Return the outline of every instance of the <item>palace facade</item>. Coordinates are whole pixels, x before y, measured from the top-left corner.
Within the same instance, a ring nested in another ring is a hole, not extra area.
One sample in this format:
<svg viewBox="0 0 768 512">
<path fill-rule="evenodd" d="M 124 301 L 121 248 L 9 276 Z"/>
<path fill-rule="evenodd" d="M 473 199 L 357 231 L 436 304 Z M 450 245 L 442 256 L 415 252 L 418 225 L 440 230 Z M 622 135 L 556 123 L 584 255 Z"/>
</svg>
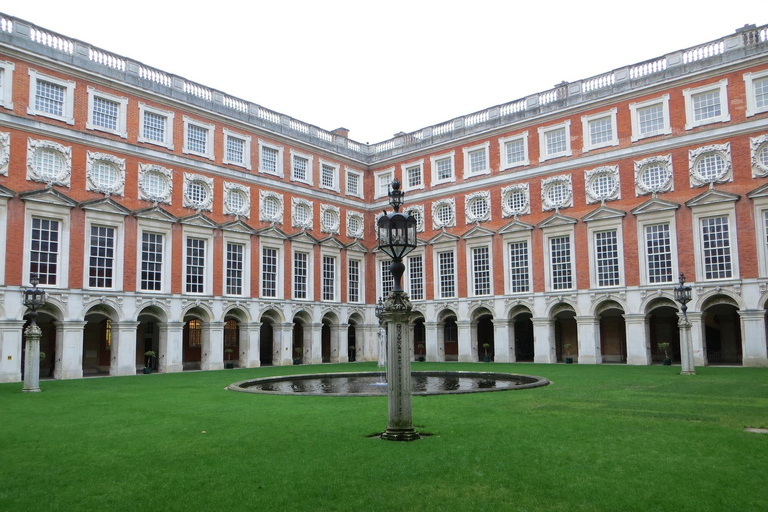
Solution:
<svg viewBox="0 0 768 512">
<path fill-rule="evenodd" d="M 43 330 L 41 375 L 65 379 L 91 374 L 133 375 L 144 366 L 146 350 L 158 353 L 152 364 L 160 372 L 288 364 L 376 360 L 379 327 L 373 306 L 393 288 L 388 260 L 376 250 L 375 221 L 387 204 L 387 186 L 395 177 L 403 183 L 407 211 L 417 218 L 420 244 L 406 259 L 405 287 L 415 307 L 413 355 L 433 362 L 446 360 L 555 363 L 570 355 L 581 364 L 617 363 L 648 365 L 663 359 L 658 343 L 669 342 L 671 359 L 679 361 L 678 308 L 672 292 L 682 271 L 694 288 L 689 306 L 695 363 L 768 366 L 768 27 L 747 26 L 726 37 L 554 88 L 371 145 L 354 142 L 346 129 L 327 130 L 6 15 L 0 19 L 0 383 L 21 380 L 25 315 L 21 291 L 37 273 L 49 299 L 38 320 Z"/>
</svg>

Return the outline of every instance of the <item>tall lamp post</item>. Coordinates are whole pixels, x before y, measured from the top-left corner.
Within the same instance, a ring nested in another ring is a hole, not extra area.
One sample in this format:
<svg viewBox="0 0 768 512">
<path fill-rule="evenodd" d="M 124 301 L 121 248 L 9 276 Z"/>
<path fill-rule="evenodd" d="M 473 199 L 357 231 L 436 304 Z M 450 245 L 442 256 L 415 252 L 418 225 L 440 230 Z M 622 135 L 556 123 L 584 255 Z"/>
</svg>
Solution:
<svg viewBox="0 0 768 512">
<path fill-rule="evenodd" d="M 40 350 L 40 340 L 42 336 L 42 331 L 36 323 L 37 312 L 45 303 L 45 291 L 37 288 L 39 282 L 39 278 L 37 274 L 32 274 L 30 280 L 33 288 L 24 289 L 23 294 L 23 303 L 29 310 L 30 324 L 25 331 L 26 346 L 25 351 L 26 355 L 25 359 L 24 384 L 22 392 L 40 392 L 39 382 Z"/>
<path fill-rule="evenodd" d="M 417 221 L 413 216 L 398 212 L 403 203 L 404 194 L 400 189 L 401 183 L 394 179 L 389 192 L 390 203 L 395 211 L 384 215 L 378 220 L 379 248 L 392 259 L 390 268 L 394 281 L 393 290 L 385 300 L 381 317 L 387 325 L 388 336 L 387 379 L 388 401 L 388 425 L 386 431 L 381 435 L 382 439 L 397 441 L 412 441 L 420 438 L 412 424 L 410 357 L 410 340 L 411 336 L 409 326 L 412 306 L 401 285 L 401 281 L 405 268 L 402 258 L 416 248 L 416 231 Z"/>
<path fill-rule="evenodd" d="M 383 320 L 384 304 L 383 299 L 380 297 L 376 305 L 374 312 L 379 322 L 378 341 L 378 366 L 383 368 L 386 364 L 386 330 L 384 327 L 384 318 Z"/>
<path fill-rule="evenodd" d="M 685 274 L 681 272 L 679 278 L 679 285 L 674 288 L 674 296 L 676 301 L 681 305 L 680 307 L 683 314 L 678 323 L 680 333 L 681 359 L 681 375 L 695 375 L 695 371 L 693 359 L 693 351 L 691 335 L 691 324 L 687 317 L 687 303 L 690 302 L 692 293 L 690 285 L 685 285 Z"/>
</svg>

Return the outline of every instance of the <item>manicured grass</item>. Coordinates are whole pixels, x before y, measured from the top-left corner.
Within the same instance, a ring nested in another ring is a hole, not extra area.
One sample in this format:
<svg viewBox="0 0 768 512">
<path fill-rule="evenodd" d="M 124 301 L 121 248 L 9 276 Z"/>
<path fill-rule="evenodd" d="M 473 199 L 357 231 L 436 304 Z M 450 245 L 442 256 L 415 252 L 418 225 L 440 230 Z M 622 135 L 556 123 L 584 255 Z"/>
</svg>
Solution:
<svg viewBox="0 0 768 512">
<path fill-rule="evenodd" d="M 433 435 L 412 443 L 393 443 L 366 436 L 386 428 L 386 399 L 255 395 L 226 391 L 224 386 L 239 380 L 277 374 L 376 370 L 375 363 L 341 364 L 43 382 L 41 394 L 21 394 L 21 384 L 0 384 L 0 511 L 139 510 L 404 510 L 688 511 L 766 510 L 768 503 L 768 435 L 743 432 L 744 426 L 768 428 L 768 369 L 738 368 L 698 368 L 695 377 L 678 376 L 679 367 L 578 366 L 571 365 L 416 363 L 414 369 L 486 369 L 548 377 L 553 385 L 533 390 L 449 396 L 413 397 L 414 424 Z"/>
</svg>

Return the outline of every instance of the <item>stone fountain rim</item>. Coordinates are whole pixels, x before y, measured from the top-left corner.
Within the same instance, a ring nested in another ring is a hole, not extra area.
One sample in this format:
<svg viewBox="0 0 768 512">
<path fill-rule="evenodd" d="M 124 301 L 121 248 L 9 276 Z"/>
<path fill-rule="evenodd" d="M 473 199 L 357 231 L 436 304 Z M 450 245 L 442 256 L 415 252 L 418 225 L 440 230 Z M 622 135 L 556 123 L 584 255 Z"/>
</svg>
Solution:
<svg viewBox="0 0 768 512">
<path fill-rule="evenodd" d="M 288 375 L 274 376 L 239 381 L 227 386 L 225 390 L 264 395 L 308 396 L 349 397 L 381 397 L 387 395 L 360 393 L 353 394 L 341 393 L 315 393 L 307 392 L 299 393 L 276 391 L 265 391 L 244 387 L 243 384 L 276 382 L 288 380 L 307 380 L 325 377 L 335 378 L 339 377 L 360 376 L 364 377 L 377 376 L 384 376 L 386 372 L 375 371 L 377 372 L 340 372 Z M 535 388 L 549 385 L 550 381 L 543 377 L 531 375 L 497 372 L 473 371 L 450 371 L 428 370 L 426 371 L 412 371 L 411 375 L 428 376 L 447 376 L 493 378 L 509 380 L 515 377 L 522 377 L 535 380 L 534 381 L 510 388 L 488 388 L 469 390 L 448 390 L 436 392 L 413 392 L 413 396 L 449 395 L 509 391 Z"/>
</svg>

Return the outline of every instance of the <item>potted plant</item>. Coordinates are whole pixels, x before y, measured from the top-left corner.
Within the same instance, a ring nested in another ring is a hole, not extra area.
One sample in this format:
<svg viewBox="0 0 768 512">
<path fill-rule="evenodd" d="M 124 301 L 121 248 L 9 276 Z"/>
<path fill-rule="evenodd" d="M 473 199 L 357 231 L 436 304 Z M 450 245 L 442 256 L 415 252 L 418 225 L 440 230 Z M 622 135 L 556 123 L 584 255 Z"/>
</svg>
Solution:
<svg viewBox="0 0 768 512">
<path fill-rule="evenodd" d="M 424 350 L 425 346 L 423 343 L 419 343 L 417 346 L 418 350 L 419 348 L 418 361 L 420 362 L 424 362 L 425 360 Z"/>
<path fill-rule="evenodd" d="M 234 351 L 234 350 L 230 348 L 226 348 L 225 351 L 227 362 L 225 365 L 226 370 L 227 369 L 233 369 L 235 364 L 231 362 L 231 355 Z"/>
<path fill-rule="evenodd" d="M 144 352 L 145 360 L 145 365 L 143 369 L 143 374 L 152 374 L 152 361 L 156 356 L 156 352 L 151 350 Z"/>
<path fill-rule="evenodd" d="M 293 364 L 296 365 L 300 365 L 302 361 L 302 349 L 299 347 L 295 347 L 294 350 L 294 355 Z"/>
<path fill-rule="evenodd" d="M 563 345 L 563 349 L 565 356 L 565 363 L 567 364 L 571 364 L 573 363 L 573 359 L 571 355 L 571 351 L 572 345 L 573 344 L 567 343 Z"/>
<path fill-rule="evenodd" d="M 491 361 L 491 359 L 488 353 L 488 349 L 490 348 L 490 344 L 488 343 L 483 343 L 484 353 L 484 362 L 486 362 L 487 363 Z"/>
<path fill-rule="evenodd" d="M 664 354 L 663 365 L 667 366 L 671 365 L 671 360 L 668 355 L 668 350 L 670 346 L 671 345 L 667 342 L 661 342 L 657 345 L 659 350 L 664 352 Z"/>
<path fill-rule="evenodd" d="M 349 362 L 355 362 L 355 347 L 354 345 L 350 345 L 348 348 L 349 356 Z"/>
</svg>

